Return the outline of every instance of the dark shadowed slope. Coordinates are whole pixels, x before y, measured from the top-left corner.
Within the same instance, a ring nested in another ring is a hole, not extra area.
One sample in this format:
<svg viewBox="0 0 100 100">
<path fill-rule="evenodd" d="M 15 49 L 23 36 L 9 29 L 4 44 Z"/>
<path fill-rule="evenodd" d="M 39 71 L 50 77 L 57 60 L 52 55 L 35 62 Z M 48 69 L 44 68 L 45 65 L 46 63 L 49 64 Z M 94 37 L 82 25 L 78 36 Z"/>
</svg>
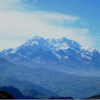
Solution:
<svg viewBox="0 0 100 100">
<path fill-rule="evenodd" d="M 14 95 L 12 96 L 16 99 L 25 99 L 25 98 L 22 94 L 18 89 L 11 86 L 8 87 L 4 86 L 2 87 L 0 87 L 0 91 L 7 91 L 9 94 Z"/>
<path fill-rule="evenodd" d="M 49 90 L 42 87 L 33 83 L 25 81 L 21 81 L 14 79 L 4 76 L 0 76 L 0 86 L 12 86 L 19 89 L 21 92 L 22 94 L 23 92 L 23 95 L 32 97 L 33 94 L 35 98 L 36 96 L 37 98 L 40 97 L 40 94 L 43 95 L 41 97 L 44 97 L 45 99 L 45 97 L 58 96 L 58 95 L 54 93 Z M 30 94 L 27 93 L 31 92 L 30 93 Z M 34 93 L 32 92 L 35 91 Z M 35 93 L 36 91 L 36 95 Z"/>
<path fill-rule="evenodd" d="M 10 94 L 9 94 L 5 91 L 0 91 L 0 99 L 14 99 L 14 97 Z"/>
<path fill-rule="evenodd" d="M 13 96 L 15 99 L 38 99 L 34 97 L 24 96 L 20 91 L 20 90 L 12 86 L 7 87 L 7 86 L 0 87 L 0 91 L 1 91 L 1 93 L 4 95 L 5 94 L 5 96 L 3 97 L 4 99 L 12 99 Z M 7 95 L 8 92 L 10 95 Z M 6 98 L 4 98 L 4 97 L 6 97 Z M 6 96 L 7 95 L 7 96 Z"/>
<path fill-rule="evenodd" d="M 96 96 L 92 96 L 86 99 L 100 99 L 100 95 L 94 95 Z"/>
</svg>

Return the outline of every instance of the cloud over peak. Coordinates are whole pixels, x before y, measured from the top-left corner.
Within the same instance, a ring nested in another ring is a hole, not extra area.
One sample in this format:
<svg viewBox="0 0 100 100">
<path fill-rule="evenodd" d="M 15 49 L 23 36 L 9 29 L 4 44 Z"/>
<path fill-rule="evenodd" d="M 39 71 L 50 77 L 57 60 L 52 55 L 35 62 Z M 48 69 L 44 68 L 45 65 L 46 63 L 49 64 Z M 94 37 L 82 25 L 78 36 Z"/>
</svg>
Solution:
<svg viewBox="0 0 100 100">
<path fill-rule="evenodd" d="M 57 38 L 66 37 L 70 39 L 74 40 L 78 42 L 82 45 L 90 45 L 90 43 L 83 40 L 86 40 L 86 37 L 89 32 L 89 30 L 85 28 L 69 27 L 61 25 L 67 23 L 67 25 L 75 23 L 78 23 L 76 22 L 81 20 L 80 19 L 78 16 L 73 16 L 65 14 L 64 14 L 57 12 L 44 11 L 36 10 L 26 11 L 26 8 L 24 9 L 25 6 L 31 2 L 31 4 L 37 2 L 37 0 L 0 0 L 0 43 L 1 43 L 0 45 L 4 44 L 4 45 L 0 47 L 0 49 L 9 48 L 9 47 L 13 47 L 13 48 L 23 43 L 28 39 L 36 35 L 43 36 L 41 37 L 48 38 Z M 30 6 L 32 5 L 27 5 Z"/>
</svg>

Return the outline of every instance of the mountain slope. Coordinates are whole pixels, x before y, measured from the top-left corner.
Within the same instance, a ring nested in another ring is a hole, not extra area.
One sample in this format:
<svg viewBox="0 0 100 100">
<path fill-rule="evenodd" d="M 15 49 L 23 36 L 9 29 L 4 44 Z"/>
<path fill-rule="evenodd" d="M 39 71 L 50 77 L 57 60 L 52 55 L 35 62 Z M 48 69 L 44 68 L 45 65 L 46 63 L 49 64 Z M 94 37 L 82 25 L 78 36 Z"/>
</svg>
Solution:
<svg viewBox="0 0 100 100">
<path fill-rule="evenodd" d="M 14 95 L 12 96 L 16 99 L 25 99 L 25 98 L 22 94 L 18 89 L 11 86 L 8 87 L 4 86 L 2 87 L 0 87 L 0 91 L 7 91 L 9 94 Z"/>
<path fill-rule="evenodd" d="M 26 89 L 23 91 L 21 92 L 25 95 L 23 96 L 33 97 L 34 96 L 36 98 L 45 99 L 50 98 L 50 95 L 44 94 L 32 89 Z"/>
<path fill-rule="evenodd" d="M 25 89 L 32 89 L 40 92 L 41 93 L 47 94 L 49 96 L 58 96 L 58 95 L 49 90 L 42 87 L 38 85 L 34 84 L 34 82 L 30 83 L 32 82 L 28 82 L 28 78 L 31 77 L 29 78 L 33 77 L 32 74 L 30 74 L 34 69 L 26 67 L 27 66 L 20 66 L 12 63 L 4 59 L 0 58 L 0 86 L 13 86 L 21 90 L 21 91 L 25 91 Z M 18 81 L 21 80 L 23 81 Z"/>
<path fill-rule="evenodd" d="M 94 100 L 98 99 L 99 100 L 100 99 L 100 95 L 94 95 L 96 96 L 92 96 L 86 99 L 94 99 Z"/>
<path fill-rule="evenodd" d="M 0 91 L 1 91 L 1 93 L 3 93 L 5 98 L 6 97 L 5 99 L 11 99 L 12 98 L 12 99 L 38 99 L 36 97 L 33 97 L 34 95 L 32 97 L 29 97 L 29 96 L 25 96 L 20 92 L 20 90 L 12 86 L 7 87 L 7 86 L 0 87 Z M 8 97 L 6 97 L 7 93 L 9 93 L 10 95 L 8 95 Z M 12 96 L 14 96 L 12 97 Z M 13 98 L 13 97 L 15 97 Z"/>
<path fill-rule="evenodd" d="M 57 71 L 56 71 L 41 67 L 39 68 L 31 68 L 23 66 L 17 66 L 19 65 L 13 66 L 14 65 L 16 65 L 11 63 L 12 65 L 6 66 L 8 65 L 2 66 L 6 63 L 2 64 L 0 64 L 0 68 L 2 73 L 0 73 L 0 75 L 4 75 L 5 77 L 1 76 L 0 79 L 0 85 L 2 86 L 6 86 L 11 85 L 19 89 L 23 92 L 23 89 L 31 89 L 36 90 L 41 93 L 49 95 L 55 95 L 57 94 L 62 97 L 67 97 L 80 98 L 84 98 L 89 97 L 93 95 L 99 94 L 100 92 L 100 78 L 98 77 L 79 77 L 72 75 L 64 73 Z M 6 78 L 6 75 L 7 76 L 12 77 L 10 78 Z M 36 84 L 40 86 L 33 85 Z M 43 87 L 38 87 L 41 86 Z M 2 71 L 3 70 L 5 71 Z M 21 81 L 18 81 L 19 80 Z"/>
<path fill-rule="evenodd" d="M 26 81 L 18 81 L 20 80 L 10 78 L 5 76 L 0 76 L 0 86 L 12 86 L 19 89 L 21 92 L 21 93 L 25 94 L 28 92 L 25 92 L 26 90 L 31 91 L 29 90 L 37 92 L 37 94 L 33 96 L 36 97 L 36 98 L 40 97 L 40 94 L 44 96 L 45 97 L 49 96 L 48 97 L 54 96 L 58 96 L 58 95 L 54 93 L 49 90 L 42 87 L 33 83 Z M 31 97 L 32 97 L 32 95 L 25 95 Z M 32 94 L 34 93 L 29 92 Z"/>
<path fill-rule="evenodd" d="M 14 97 L 10 94 L 9 94 L 5 91 L 0 91 L 0 99 L 14 99 Z"/>
</svg>

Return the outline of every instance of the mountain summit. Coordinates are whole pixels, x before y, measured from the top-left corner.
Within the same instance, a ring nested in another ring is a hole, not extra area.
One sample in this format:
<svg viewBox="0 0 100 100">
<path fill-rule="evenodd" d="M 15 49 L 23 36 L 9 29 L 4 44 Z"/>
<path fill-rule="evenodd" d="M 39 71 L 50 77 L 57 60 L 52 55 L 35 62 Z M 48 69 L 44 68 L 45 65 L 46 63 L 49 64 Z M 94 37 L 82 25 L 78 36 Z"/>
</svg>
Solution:
<svg viewBox="0 0 100 100">
<path fill-rule="evenodd" d="M 1 51 L 0 54 L 1 57 L 6 59 L 11 62 L 23 65 L 26 65 L 30 67 L 46 67 L 54 70 L 59 71 L 65 72 L 73 74 L 79 73 L 81 74 L 85 72 L 85 75 L 89 74 L 88 72 L 90 71 L 92 73 L 95 71 L 93 70 L 97 71 L 100 70 L 100 52 L 95 49 L 84 49 L 80 44 L 75 41 L 68 39 L 64 37 L 60 39 L 45 39 L 39 36 L 36 36 L 30 39 L 20 46 L 14 49 L 10 49 Z"/>
</svg>

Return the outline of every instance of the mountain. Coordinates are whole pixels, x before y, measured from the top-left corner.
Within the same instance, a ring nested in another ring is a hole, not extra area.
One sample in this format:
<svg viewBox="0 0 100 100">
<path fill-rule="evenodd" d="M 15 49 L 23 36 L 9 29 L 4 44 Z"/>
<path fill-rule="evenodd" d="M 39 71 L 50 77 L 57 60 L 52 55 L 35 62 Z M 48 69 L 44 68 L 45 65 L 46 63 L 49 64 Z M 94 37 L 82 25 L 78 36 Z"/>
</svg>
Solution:
<svg viewBox="0 0 100 100">
<path fill-rule="evenodd" d="M 39 99 L 34 97 L 25 96 L 20 92 L 20 90 L 12 86 L 7 87 L 7 86 L 0 87 L 0 90 L 1 92 L 0 93 L 2 94 L 0 97 L 3 99 L 4 97 L 5 99 Z M 8 93 L 10 93 L 8 94 Z M 2 96 L 2 95 L 4 95 Z"/>
<path fill-rule="evenodd" d="M 39 98 L 41 96 L 40 93 L 44 94 L 42 96 L 48 97 L 46 96 L 52 97 L 52 96 L 56 97 L 60 96 L 61 97 L 66 97 L 81 98 L 85 98 L 89 97 L 93 95 L 100 94 L 100 77 L 84 77 L 72 75 L 65 73 L 57 71 L 52 70 L 47 68 L 40 67 L 36 68 L 32 68 L 24 66 L 20 66 L 9 62 L 10 61 L 5 62 L 6 60 L 3 59 L 4 62 L 2 64 L 0 64 L 0 82 L 0 86 L 14 86 L 14 87 L 19 89 L 21 92 L 27 96 L 27 95 L 31 95 L 35 93 L 33 92 L 37 90 Z M 25 91 L 25 90 L 30 90 L 26 92 Z M 9 65 L 6 64 L 8 63 Z"/>
<path fill-rule="evenodd" d="M 25 65 L 25 66 L 37 68 L 38 67 L 44 67 L 58 71 L 67 73 L 80 76 L 100 76 L 99 74 L 100 70 L 100 55 L 99 51 L 95 49 L 91 49 L 89 48 L 85 49 L 78 43 L 72 40 L 70 40 L 64 37 L 61 39 L 45 39 L 41 37 L 37 36 L 36 36 L 31 39 L 25 42 L 25 43 L 18 47 L 14 49 L 9 48 L 11 49 L 1 51 L 0 53 L 0 57 L 5 59 L 13 63 L 15 63 L 21 65 Z"/>
<path fill-rule="evenodd" d="M 32 96 L 34 96 L 33 94 L 35 94 L 36 95 L 39 94 L 40 96 L 39 98 L 32 97 L 31 96 L 29 97 L 29 96 L 25 96 L 20 92 L 20 90 L 17 89 L 17 88 L 14 88 L 13 86 L 9 86 L 8 88 L 7 86 L 0 87 L 0 99 L 44 99 L 44 97 L 43 97 L 44 95 L 36 91 L 30 90 L 31 93 L 28 94 L 31 95 L 32 92 Z M 45 97 L 45 99 L 73 99 L 72 97 L 50 97 L 48 98 L 48 97 Z M 29 90 L 26 90 L 25 92 L 28 93 L 29 92 Z M 34 93 L 33 92 L 34 92 Z"/>
<path fill-rule="evenodd" d="M 1 75 L 0 81 L 0 85 L 6 86 L 11 85 L 15 87 L 16 88 L 18 87 L 23 94 L 34 94 L 34 90 L 39 92 L 38 95 L 42 94 L 48 96 L 48 95 L 56 97 L 59 97 L 55 95 L 58 95 L 62 97 L 85 98 L 93 95 L 100 94 L 100 76 L 99 63 L 100 53 L 96 49 L 92 49 L 88 48 L 89 49 L 83 49 L 77 42 L 70 40 L 66 38 L 58 39 L 44 39 L 41 37 L 36 36 L 20 46 L 14 49 L 9 48 L 11 49 L 1 51 L 0 54 L 0 77 Z M 26 91 L 23 89 L 29 89 L 28 93 L 23 92 Z M 8 77 L 11 79 L 6 79 L 3 77 Z"/>
<path fill-rule="evenodd" d="M 34 95 L 35 98 L 46 99 L 52 97 L 50 95 L 44 94 L 32 89 L 25 89 L 22 93 L 25 95 L 23 96 L 33 97 Z"/>
<path fill-rule="evenodd" d="M 0 99 L 14 99 L 14 97 L 10 94 L 9 94 L 5 91 L 0 91 Z"/>
<path fill-rule="evenodd" d="M 89 97 L 86 99 L 94 99 L 94 100 L 98 99 L 99 100 L 100 99 L 100 95 L 96 95 L 94 96 Z"/>
<path fill-rule="evenodd" d="M 16 99 L 25 99 L 25 98 L 22 94 L 18 89 L 11 86 L 10 87 L 2 86 L 4 87 L 0 87 L 0 91 L 5 91 L 12 95 L 14 95 L 12 96 Z"/>
<path fill-rule="evenodd" d="M 0 76 L 0 84 L 1 88 L 3 86 L 9 86 L 7 87 L 12 86 L 20 90 L 22 94 L 29 97 L 33 97 L 33 96 L 37 98 L 42 97 L 40 98 L 44 97 L 44 98 L 48 97 L 48 98 L 52 96 L 58 96 L 58 95 L 54 93 L 49 90 L 42 87 L 31 82 L 26 81 L 22 81 L 15 79 L 10 78 L 5 76 Z M 33 92 L 34 90 L 34 94 Z"/>
<path fill-rule="evenodd" d="M 27 66 L 20 66 L 12 63 L 4 59 L 0 58 L 0 86 L 13 86 L 17 88 L 22 92 L 26 90 L 27 89 L 29 89 L 37 91 L 41 93 L 46 94 L 45 96 L 47 97 L 48 94 L 49 98 L 51 96 L 59 96 L 55 93 L 53 93 L 53 92 L 38 85 L 34 84 L 34 82 L 28 82 L 28 78 L 31 78 L 33 75 L 29 73 L 33 73 L 31 72 L 35 70 L 34 69 L 26 67 Z"/>
</svg>

